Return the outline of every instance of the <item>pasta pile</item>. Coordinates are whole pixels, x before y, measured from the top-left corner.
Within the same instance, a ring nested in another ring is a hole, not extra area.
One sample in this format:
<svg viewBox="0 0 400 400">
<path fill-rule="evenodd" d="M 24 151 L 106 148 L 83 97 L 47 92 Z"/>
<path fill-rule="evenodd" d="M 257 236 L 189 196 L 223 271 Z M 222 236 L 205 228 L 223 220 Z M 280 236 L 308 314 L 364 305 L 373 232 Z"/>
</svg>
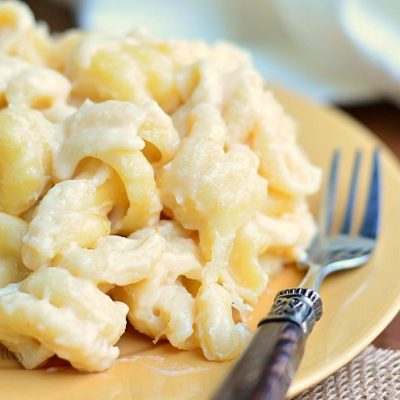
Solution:
<svg viewBox="0 0 400 400">
<path fill-rule="evenodd" d="M 156 340 L 165 339 L 179 349 L 201 349 L 208 360 L 224 360 L 238 356 L 249 336 L 246 321 L 268 281 L 268 275 L 282 263 L 298 259 L 313 236 L 314 226 L 305 197 L 315 192 L 320 185 L 320 170 L 311 165 L 297 144 L 295 125 L 276 101 L 244 52 L 226 44 L 208 46 L 200 42 L 152 40 L 140 31 L 118 38 L 78 30 L 50 37 L 45 26 L 35 22 L 30 10 L 20 2 L 5 1 L 0 5 L 0 342 L 16 354 L 25 368 L 36 368 L 55 354 L 82 371 L 101 371 L 111 366 L 119 354 L 116 344 L 126 327 L 126 315 L 134 328 Z"/>
</svg>

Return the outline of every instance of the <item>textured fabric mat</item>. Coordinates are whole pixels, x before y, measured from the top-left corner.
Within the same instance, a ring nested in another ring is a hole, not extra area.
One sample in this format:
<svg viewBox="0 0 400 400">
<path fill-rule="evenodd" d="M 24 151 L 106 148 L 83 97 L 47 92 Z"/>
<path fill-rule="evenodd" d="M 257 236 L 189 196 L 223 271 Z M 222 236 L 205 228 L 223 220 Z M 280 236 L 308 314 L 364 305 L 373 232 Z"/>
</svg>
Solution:
<svg viewBox="0 0 400 400">
<path fill-rule="evenodd" d="M 325 380 L 294 398 L 293 400 L 400 400 L 400 351 L 377 348 L 373 346 L 369 346 L 366 350 Z"/>
</svg>

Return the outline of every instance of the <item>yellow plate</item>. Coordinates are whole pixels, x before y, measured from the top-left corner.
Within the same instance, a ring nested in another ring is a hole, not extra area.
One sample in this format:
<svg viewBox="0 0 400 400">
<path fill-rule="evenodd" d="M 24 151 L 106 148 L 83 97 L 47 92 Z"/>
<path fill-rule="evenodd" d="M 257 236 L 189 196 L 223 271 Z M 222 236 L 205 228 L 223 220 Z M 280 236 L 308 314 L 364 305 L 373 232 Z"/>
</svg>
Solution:
<svg viewBox="0 0 400 400">
<path fill-rule="evenodd" d="M 328 278 L 322 289 L 322 296 L 324 303 L 324 316 L 316 326 L 307 344 L 305 355 L 290 392 L 292 396 L 315 384 L 345 364 L 371 342 L 385 327 L 400 309 L 400 247 L 398 240 L 400 229 L 400 173 L 396 159 L 382 146 L 384 185 L 382 234 L 373 259 L 366 267 L 348 272 L 340 273 Z M 112 368 L 105 372 L 94 374 L 80 374 L 64 365 L 55 363 L 41 370 L 29 371 L 22 370 L 6 351 L 0 352 L 0 385 L 1 397 L 9 400 L 22 399 L 126 400 L 131 399 L 206 399 L 213 392 L 233 363 L 206 362 L 200 352 L 179 351 L 164 343 L 153 345 L 148 338 L 128 331 L 120 342 L 121 356 Z M 298 122 L 301 142 L 311 159 L 326 170 L 333 149 L 339 146 L 343 151 L 343 172 L 350 168 L 354 148 L 365 149 L 365 164 L 369 163 L 371 150 L 377 143 L 377 139 L 355 122 L 339 112 L 319 106 L 277 88 L 277 97 Z M 260 316 L 267 311 L 277 289 L 297 285 L 302 274 L 293 267 L 286 267 L 282 274 L 272 279 L 267 292 L 260 301 L 257 312 Z M 340 204 L 345 200 L 344 188 L 347 182 L 344 178 L 340 186 Z M 366 189 L 367 173 L 361 178 L 361 191 Z M 315 207 L 317 199 L 311 200 Z"/>
</svg>

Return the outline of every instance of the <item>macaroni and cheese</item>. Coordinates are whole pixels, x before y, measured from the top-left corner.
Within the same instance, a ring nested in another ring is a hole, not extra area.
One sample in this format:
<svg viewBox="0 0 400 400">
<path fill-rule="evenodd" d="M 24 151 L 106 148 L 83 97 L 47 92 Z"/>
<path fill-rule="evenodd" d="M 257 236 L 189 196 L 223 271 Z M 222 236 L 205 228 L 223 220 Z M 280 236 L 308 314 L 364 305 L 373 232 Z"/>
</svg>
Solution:
<svg viewBox="0 0 400 400">
<path fill-rule="evenodd" d="M 321 171 L 310 163 L 297 143 L 296 126 L 267 88 L 245 53 L 225 43 L 209 46 L 197 41 L 155 40 L 139 31 L 117 38 L 96 33 L 72 31 L 52 37 L 43 23 L 36 23 L 30 10 L 18 1 L 2 1 L 0 11 L 0 342 L 16 354 L 24 367 L 34 369 L 56 354 L 81 371 L 100 371 L 110 367 L 119 354 L 117 342 L 125 330 L 126 320 L 137 330 L 156 340 L 166 340 L 183 351 L 200 348 L 208 360 L 224 360 L 237 357 L 250 336 L 246 321 L 277 265 L 299 259 L 314 234 L 314 223 L 305 198 L 319 189 Z"/>
</svg>

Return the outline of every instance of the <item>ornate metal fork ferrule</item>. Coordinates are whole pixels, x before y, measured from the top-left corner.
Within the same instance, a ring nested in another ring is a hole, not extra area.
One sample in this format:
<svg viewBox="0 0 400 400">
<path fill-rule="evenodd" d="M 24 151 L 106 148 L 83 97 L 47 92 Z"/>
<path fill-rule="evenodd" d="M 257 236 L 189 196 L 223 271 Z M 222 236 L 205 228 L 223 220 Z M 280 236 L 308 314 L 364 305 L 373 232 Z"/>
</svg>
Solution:
<svg viewBox="0 0 400 400">
<path fill-rule="evenodd" d="M 267 317 L 260 321 L 258 326 L 273 321 L 291 321 L 300 326 L 305 334 L 308 335 L 312 330 L 315 324 L 321 317 L 323 312 L 321 299 L 318 293 L 311 289 L 298 287 L 279 291 L 276 296 L 271 309 Z"/>
</svg>

